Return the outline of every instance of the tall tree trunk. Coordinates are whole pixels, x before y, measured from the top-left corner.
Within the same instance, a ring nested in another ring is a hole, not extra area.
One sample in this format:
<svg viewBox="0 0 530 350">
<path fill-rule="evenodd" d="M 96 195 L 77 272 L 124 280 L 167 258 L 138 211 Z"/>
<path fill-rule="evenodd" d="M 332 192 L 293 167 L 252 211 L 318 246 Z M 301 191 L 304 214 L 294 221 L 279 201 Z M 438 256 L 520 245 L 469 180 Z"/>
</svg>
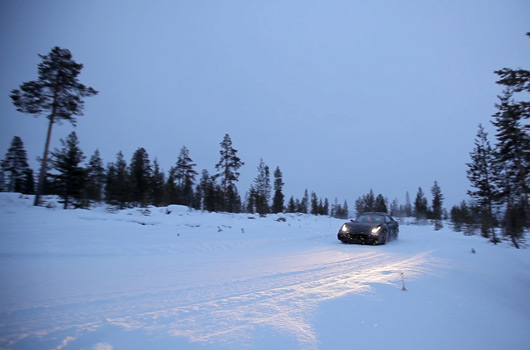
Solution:
<svg viewBox="0 0 530 350">
<path fill-rule="evenodd" d="M 52 128 L 54 121 L 54 111 L 49 119 L 50 119 L 47 134 L 41 167 L 39 175 L 38 184 L 34 202 L 34 206 L 40 205 L 40 197 L 43 191 L 44 184 L 47 166 L 48 155 L 49 147 L 51 136 Z"/>
</svg>

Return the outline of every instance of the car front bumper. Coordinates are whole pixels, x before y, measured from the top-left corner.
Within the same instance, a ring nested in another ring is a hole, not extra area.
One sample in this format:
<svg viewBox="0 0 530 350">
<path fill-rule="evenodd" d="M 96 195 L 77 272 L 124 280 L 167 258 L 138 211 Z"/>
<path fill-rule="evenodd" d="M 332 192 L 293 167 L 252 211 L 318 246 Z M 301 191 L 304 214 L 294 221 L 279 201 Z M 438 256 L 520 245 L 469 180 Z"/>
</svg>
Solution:
<svg viewBox="0 0 530 350">
<path fill-rule="evenodd" d="M 340 241 L 344 243 L 354 243 L 371 244 L 378 243 L 380 238 L 376 235 L 367 234 L 363 233 L 348 233 L 340 232 L 336 235 Z"/>
</svg>

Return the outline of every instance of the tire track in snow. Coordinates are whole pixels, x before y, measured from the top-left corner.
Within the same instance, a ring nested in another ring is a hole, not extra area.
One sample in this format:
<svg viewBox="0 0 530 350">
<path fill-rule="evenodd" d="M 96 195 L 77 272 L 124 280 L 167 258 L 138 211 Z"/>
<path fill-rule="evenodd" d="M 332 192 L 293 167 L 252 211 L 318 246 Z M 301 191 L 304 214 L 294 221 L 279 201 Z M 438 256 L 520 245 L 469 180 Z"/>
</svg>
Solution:
<svg viewBox="0 0 530 350">
<path fill-rule="evenodd" d="M 229 343 L 235 339 L 240 342 L 251 338 L 252 331 L 258 327 L 271 327 L 296 339 L 305 348 L 318 348 L 318 338 L 311 324 L 311 316 L 322 302 L 352 294 L 364 293 L 370 290 L 373 284 L 399 284 L 402 272 L 410 280 L 429 270 L 433 263 L 425 253 L 406 257 L 381 252 L 347 253 L 329 249 L 275 257 L 266 257 L 249 261 L 217 262 L 215 267 L 224 273 L 218 280 L 198 280 L 181 287 L 176 285 L 154 286 L 132 293 L 120 295 L 101 296 L 45 308 L 17 310 L 10 318 L 15 322 L 2 325 L 1 346 L 13 344 L 27 336 L 65 334 L 72 340 L 106 325 L 120 326 L 128 330 L 142 329 L 155 333 L 188 338 L 191 342 Z M 201 273 L 192 269 L 185 273 Z"/>
</svg>

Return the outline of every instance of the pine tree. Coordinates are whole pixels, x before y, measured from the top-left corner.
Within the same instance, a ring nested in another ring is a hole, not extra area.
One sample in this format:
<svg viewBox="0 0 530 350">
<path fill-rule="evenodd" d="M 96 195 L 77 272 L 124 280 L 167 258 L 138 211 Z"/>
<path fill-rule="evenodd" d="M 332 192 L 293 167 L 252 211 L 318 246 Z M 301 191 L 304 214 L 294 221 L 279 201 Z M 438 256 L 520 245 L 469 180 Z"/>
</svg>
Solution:
<svg viewBox="0 0 530 350">
<path fill-rule="evenodd" d="M 249 190 L 246 195 L 246 212 L 252 214 L 256 213 L 256 205 L 255 201 L 256 197 L 256 191 L 253 184 L 251 184 Z"/>
<path fill-rule="evenodd" d="M 319 205 L 318 198 L 315 192 L 311 192 L 311 197 L 310 202 L 311 206 L 310 213 L 313 215 L 318 215 L 319 211 Z"/>
<path fill-rule="evenodd" d="M 179 203 L 179 190 L 176 184 L 176 167 L 171 167 L 168 173 L 168 176 L 164 186 L 164 197 L 163 201 L 166 205 L 177 204 Z M 202 192 L 196 194 L 200 196 L 198 200 L 199 204 L 197 209 L 201 209 L 202 196 Z M 200 191 L 198 186 L 198 188 L 196 192 Z"/>
<path fill-rule="evenodd" d="M 150 203 L 150 185 L 151 173 L 152 171 L 148 154 L 144 148 L 139 148 L 134 153 L 129 168 L 129 173 L 131 188 L 131 200 L 137 204 L 144 206 Z"/>
<path fill-rule="evenodd" d="M 293 196 L 291 196 L 288 202 L 288 204 L 286 210 L 287 213 L 294 213 L 298 210 L 297 209 L 296 203 Z"/>
<path fill-rule="evenodd" d="M 84 161 L 85 157 L 79 146 L 79 142 L 76 133 L 72 132 L 66 140 L 60 139 L 62 148 L 54 150 L 51 154 L 51 163 L 58 174 L 53 175 L 55 188 L 62 199 L 64 204 L 64 209 L 68 208 L 71 199 L 76 202 L 75 205 L 80 206 L 86 179 L 86 174 L 85 169 L 79 165 Z"/>
<path fill-rule="evenodd" d="M 153 168 L 152 175 L 150 181 L 150 193 L 149 198 L 150 196 L 153 206 L 160 206 L 164 202 L 165 176 L 159 165 L 158 161 L 155 157 L 153 164 Z"/>
<path fill-rule="evenodd" d="M 399 203 L 397 198 L 396 198 L 392 201 L 390 209 L 390 215 L 393 216 L 399 217 L 403 215 L 402 214 L 400 208 Z"/>
<path fill-rule="evenodd" d="M 48 153 L 53 123 L 68 120 L 75 126 L 76 122 L 75 116 L 83 115 L 84 103 L 83 98 L 97 95 L 97 91 L 80 83 L 77 78 L 84 65 L 75 62 L 69 50 L 55 47 L 46 55 L 38 55 L 43 60 L 38 66 L 38 80 L 23 83 L 19 89 L 12 90 L 10 97 L 19 112 L 36 115 L 47 114 L 49 123 L 37 188 L 34 205 L 39 205 L 47 168 Z"/>
<path fill-rule="evenodd" d="M 497 142 L 496 147 L 497 161 L 501 171 L 497 179 L 497 185 L 500 191 L 499 204 L 504 203 L 506 207 L 503 224 L 506 234 L 511 237 L 514 245 L 518 248 L 517 239 L 523 236 L 525 226 L 530 228 L 530 209 L 529 196 L 530 188 L 529 184 L 530 170 L 530 125 L 523 125 L 523 120 L 530 118 L 530 101 L 518 101 L 514 99 L 515 94 L 527 98 L 530 91 L 530 71 L 521 69 L 515 69 L 504 68 L 495 72 L 500 78 L 496 83 L 505 86 L 503 96 L 499 96 L 500 103 L 496 105 L 498 111 L 494 116 L 493 124 L 497 129 Z M 530 33 L 526 34 L 530 37 Z"/>
<path fill-rule="evenodd" d="M 498 191 L 495 185 L 495 178 L 500 171 L 497 167 L 494 151 L 491 146 L 483 126 L 479 124 L 479 129 L 474 144 L 476 145 L 470 154 L 471 162 L 467 164 L 467 176 L 474 190 L 469 190 L 468 193 L 477 203 L 481 210 L 482 224 L 482 233 L 487 235 L 491 229 L 492 240 L 495 244 L 498 242 L 496 237 L 494 223 L 493 207 L 495 202 L 498 197 Z"/>
<path fill-rule="evenodd" d="M 107 174 L 105 190 L 106 202 L 113 205 L 118 205 L 121 209 L 125 208 L 131 200 L 131 191 L 132 187 L 130 183 L 130 178 L 127 169 L 127 164 L 121 151 L 117 154 L 115 163 L 109 163 L 107 167 Z"/>
<path fill-rule="evenodd" d="M 375 199 L 374 193 L 372 189 L 371 188 L 369 193 L 360 197 L 356 200 L 355 205 L 357 216 L 361 215 L 362 213 L 375 211 L 376 205 L 376 197 Z"/>
<path fill-rule="evenodd" d="M 260 158 L 260 162 L 258 166 L 258 174 L 254 180 L 253 188 L 254 196 L 254 201 L 257 213 L 261 215 L 266 214 L 270 212 L 269 203 L 271 190 L 270 181 L 270 175 L 269 168 Z"/>
<path fill-rule="evenodd" d="M 10 147 L 6 153 L 5 157 L 0 164 L 4 175 L 7 179 L 7 183 L 5 185 L 6 191 L 30 194 L 34 192 L 31 182 L 32 182 L 32 173 L 29 168 L 27 156 L 22 139 L 16 135 L 12 140 Z"/>
<path fill-rule="evenodd" d="M 231 207 L 230 203 L 237 203 L 238 199 L 229 197 L 238 194 L 234 184 L 238 181 L 240 173 L 238 171 L 240 167 L 244 165 L 244 164 L 237 155 L 237 150 L 232 147 L 232 142 L 229 135 L 225 134 L 223 141 L 220 143 L 221 147 L 220 153 L 221 157 L 219 161 L 216 165 L 216 170 L 219 172 L 213 177 L 216 179 L 220 179 L 221 183 L 220 189 L 221 191 L 221 198 L 220 202 L 221 206 L 220 210 L 226 210 Z"/>
<path fill-rule="evenodd" d="M 274 194 L 272 208 L 272 212 L 274 213 L 278 213 L 283 212 L 284 208 L 284 195 L 282 191 L 284 183 L 283 182 L 282 177 L 282 173 L 279 167 L 278 166 L 275 170 L 274 175 Z"/>
<path fill-rule="evenodd" d="M 309 197 L 307 189 L 305 189 L 304 195 L 299 205 L 298 212 L 305 213 L 307 214 L 309 211 Z"/>
<path fill-rule="evenodd" d="M 89 201 L 100 202 L 103 198 L 103 191 L 105 184 L 106 178 L 105 169 L 103 165 L 103 162 L 100 156 L 99 150 L 96 150 L 89 160 L 89 163 L 86 169 L 86 183 L 84 191 L 85 193 L 84 197 Z"/>
<path fill-rule="evenodd" d="M 511 90 L 506 89 L 503 96 L 499 96 L 500 102 L 497 106 L 498 111 L 494 116 L 493 124 L 497 129 L 496 159 L 500 170 L 497 177 L 497 184 L 500 195 L 500 202 L 506 205 L 504 227 L 507 235 L 511 237 L 514 244 L 518 248 L 517 239 L 521 237 L 524 231 L 524 226 L 528 226 L 527 219 L 530 215 L 529 194 L 529 189 L 530 147 L 530 137 L 524 130 L 522 124 L 522 113 L 521 106 L 513 102 Z"/>
<path fill-rule="evenodd" d="M 345 200 L 342 207 L 340 215 L 341 218 L 348 218 L 349 214 L 349 210 L 347 201 Z"/>
<path fill-rule="evenodd" d="M 378 212 L 382 212 L 387 213 L 388 209 L 387 208 L 386 200 L 383 196 L 382 194 L 378 194 L 378 195 L 375 200 L 374 203 L 373 211 Z"/>
<path fill-rule="evenodd" d="M 193 191 L 193 187 L 195 183 L 195 176 L 199 174 L 193 169 L 196 165 L 189 155 L 189 151 L 184 145 L 180 151 L 180 152 L 175 169 L 175 179 L 179 194 L 178 195 L 178 203 L 184 205 L 188 206 L 192 206 L 194 195 Z"/>
<path fill-rule="evenodd" d="M 431 192 L 433 197 L 432 202 L 432 219 L 437 220 L 441 220 L 442 218 L 443 202 L 444 198 L 440 188 L 437 182 L 438 181 L 435 181 L 433 187 L 431 188 Z"/>
<path fill-rule="evenodd" d="M 414 216 L 415 216 L 417 220 L 425 220 L 427 217 L 428 207 L 427 200 L 421 187 L 419 187 L 416 198 L 414 204 Z"/>
<path fill-rule="evenodd" d="M 210 176 L 208 171 L 205 168 L 202 172 L 200 181 L 196 191 L 202 195 L 202 201 L 201 209 L 208 211 L 213 212 L 218 210 L 218 204 L 219 200 L 218 198 L 219 194 L 215 184 L 215 180 L 214 177 Z"/>
<path fill-rule="evenodd" d="M 412 217 L 413 213 L 411 201 L 410 196 L 408 191 L 407 190 L 406 195 L 404 210 L 404 213 L 406 217 Z"/>
</svg>

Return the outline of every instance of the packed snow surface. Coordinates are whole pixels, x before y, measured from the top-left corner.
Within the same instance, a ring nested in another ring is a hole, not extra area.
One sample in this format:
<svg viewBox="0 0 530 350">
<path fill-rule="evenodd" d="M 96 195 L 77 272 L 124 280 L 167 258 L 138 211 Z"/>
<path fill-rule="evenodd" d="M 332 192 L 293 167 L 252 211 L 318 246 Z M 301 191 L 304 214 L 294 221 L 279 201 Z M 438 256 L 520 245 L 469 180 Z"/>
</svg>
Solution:
<svg viewBox="0 0 530 350">
<path fill-rule="evenodd" d="M 106 205 L 90 210 L 62 210 L 51 201 L 51 208 L 32 206 L 32 198 L 10 193 L 0 193 L 0 348 L 5 349 L 337 349 L 530 349 L 530 249 L 514 249 L 507 241 L 493 247 L 485 238 L 453 232 L 447 227 L 435 232 L 432 226 L 401 224 L 399 239 L 384 246 L 343 245 L 337 239 L 336 234 L 344 220 L 297 214 L 259 216 L 246 214 L 206 213 L 179 206 L 111 211 Z"/>
</svg>

